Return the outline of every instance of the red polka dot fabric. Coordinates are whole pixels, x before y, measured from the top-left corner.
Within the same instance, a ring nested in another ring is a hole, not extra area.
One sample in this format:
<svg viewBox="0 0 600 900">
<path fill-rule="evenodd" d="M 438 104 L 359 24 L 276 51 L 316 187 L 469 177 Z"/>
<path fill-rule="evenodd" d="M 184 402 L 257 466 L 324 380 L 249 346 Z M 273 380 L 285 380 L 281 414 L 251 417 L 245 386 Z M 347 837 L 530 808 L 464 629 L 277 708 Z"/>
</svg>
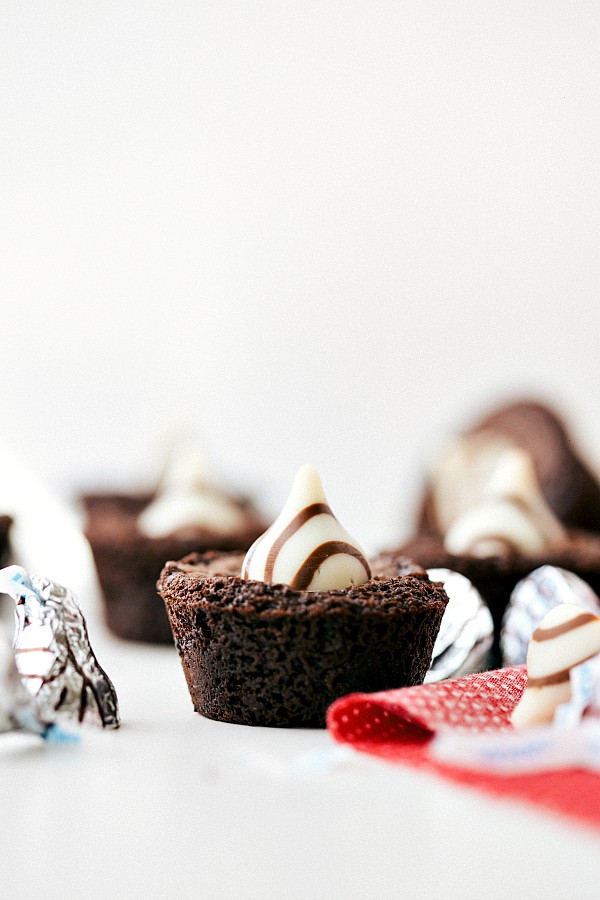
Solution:
<svg viewBox="0 0 600 900">
<path fill-rule="evenodd" d="M 353 694 L 337 700 L 328 710 L 327 725 L 335 741 L 350 744 L 358 750 L 398 763 L 425 769 L 445 778 L 491 794 L 535 805 L 578 820 L 600 829 L 600 774 L 572 769 L 524 775 L 507 775 L 489 774 L 443 764 L 430 757 L 428 746 L 433 735 L 443 730 L 458 729 L 477 732 L 510 728 L 510 714 L 521 696 L 527 680 L 525 667 L 521 666 L 477 674 L 450 681 L 371 694 Z"/>
</svg>

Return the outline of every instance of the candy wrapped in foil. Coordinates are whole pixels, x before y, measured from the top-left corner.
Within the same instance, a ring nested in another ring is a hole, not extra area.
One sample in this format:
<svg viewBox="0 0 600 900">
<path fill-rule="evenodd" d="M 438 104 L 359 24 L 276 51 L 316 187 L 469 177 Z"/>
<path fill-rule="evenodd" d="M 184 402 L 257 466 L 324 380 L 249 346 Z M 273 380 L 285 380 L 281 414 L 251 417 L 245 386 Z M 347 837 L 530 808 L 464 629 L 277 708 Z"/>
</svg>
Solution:
<svg viewBox="0 0 600 900">
<path fill-rule="evenodd" d="M 16 665 L 22 684 L 32 699 L 36 717 L 47 724 L 62 720 L 95 723 L 112 729 L 119 726 L 118 702 L 115 690 L 109 678 L 99 664 L 90 646 L 86 623 L 73 592 L 43 577 L 31 575 L 17 565 L 0 570 L 0 591 L 8 594 L 15 600 L 17 625 L 14 646 Z"/>
<path fill-rule="evenodd" d="M 487 665 L 488 655 L 493 643 L 493 623 L 491 614 L 478 591 L 465 576 L 444 568 L 428 569 L 428 575 L 431 581 L 442 582 L 449 599 L 434 647 L 431 666 L 425 678 L 426 683 L 435 682 L 452 677 L 456 677 L 485 669 Z"/>
<path fill-rule="evenodd" d="M 40 717 L 34 700 L 24 687 L 17 669 L 12 643 L 6 630 L 1 626 L 0 631 L 0 733 L 15 731 L 29 731 L 46 737 L 48 730 L 48 724 Z"/>
<path fill-rule="evenodd" d="M 503 666 L 519 665 L 525 663 L 530 639 L 534 631 L 547 613 L 553 608 L 562 603 L 575 604 L 596 615 L 600 615 L 600 600 L 590 586 L 576 575 L 563 569 L 546 565 L 534 570 L 515 587 L 503 619 L 500 644 Z"/>
</svg>

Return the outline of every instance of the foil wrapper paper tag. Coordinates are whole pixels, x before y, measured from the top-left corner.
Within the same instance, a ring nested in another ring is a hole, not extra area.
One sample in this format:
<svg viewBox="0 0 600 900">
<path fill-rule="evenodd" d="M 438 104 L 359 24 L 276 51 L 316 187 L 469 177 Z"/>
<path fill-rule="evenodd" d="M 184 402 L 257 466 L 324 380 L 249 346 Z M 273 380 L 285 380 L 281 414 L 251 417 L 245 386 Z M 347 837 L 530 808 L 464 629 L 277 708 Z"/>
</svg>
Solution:
<svg viewBox="0 0 600 900">
<path fill-rule="evenodd" d="M 563 569 L 546 565 L 534 570 L 515 587 L 503 619 L 501 638 L 501 650 L 504 667 L 525 664 L 529 642 L 534 631 L 548 612 L 559 604 L 568 603 L 576 605 L 589 612 L 600 615 L 600 600 L 590 586 L 575 574 Z"/>
<path fill-rule="evenodd" d="M 89 722 L 109 728 L 119 727 L 118 701 L 114 687 L 95 657 L 89 642 L 86 623 L 76 598 L 73 592 L 45 578 L 29 574 L 17 565 L 0 570 L 0 592 L 9 594 L 16 602 L 16 633 L 14 641 L 14 656 L 20 680 L 32 702 L 35 718 L 47 726 L 59 721 Z"/>
<path fill-rule="evenodd" d="M 442 732 L 434 738 L 431 748 L 432 755 L 444 763 L 464 768 L 509 775 L 525 774 L 555 769 L 582 768 L 600 772 L 600 653 L 570 670 L 571 698 L 556 709 L 552 724 L 540 725 L 522 730 L 505 729 L 495 732 L 475 733 L 458 729 Z"/>
<path fill-rule="evenodd" d="M 431 581 L 442 582 L 449 599 L 434 647 L 431 666 L 425 678 L 425 683 L 437 682 L 447 678 L 469 674 L 487 668 L 487 658 L 493 642 L 493 622 L 491 614 L 478 591 L 465 576 L 444 568 L 428 569 L 428 575 Z"/>
</svg>

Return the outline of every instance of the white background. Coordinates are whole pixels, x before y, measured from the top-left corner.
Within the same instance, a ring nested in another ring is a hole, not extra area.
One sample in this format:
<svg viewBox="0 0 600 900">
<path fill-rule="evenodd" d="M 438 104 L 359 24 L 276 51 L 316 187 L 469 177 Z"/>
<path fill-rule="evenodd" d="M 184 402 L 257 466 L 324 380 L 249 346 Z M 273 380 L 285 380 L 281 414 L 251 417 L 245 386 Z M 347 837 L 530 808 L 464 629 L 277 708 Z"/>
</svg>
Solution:
<svg viewBox="0 0 600 900">
<path fill-rule="evenodd" d="M 536 391 L 560 404 L 591 458 L 599 462 L 600 10 L 596 1 L 310 2 L 0 2 L 0 434 L 59 494 L 72 497 L 82 486 L 142 484 L 156 476 L 166 432 L 197 431 L 224 477 L 251 489 L 275 513 L 299 464 L 310 459 L 320 467 L 332 505 L 350 531 L 369 548 L 392 541 L 407 529 L 423 472 L 443 437 L 498 398 Z M 314 777 L 298 772 L 308 759 L 322 763 L 333 746 L 325 732 L 251 729 L 214 723 L 193 715 L 174 652 L 126 647 L 106 636 L 85 593 L 95 644 L 120 693 L 124 725 L 120 734 L 87 736 L 80 749 L 2 743 L 0 763 L 0 891 L 12 897 L 172 897 L 343 898 L 504 896 L 597 897 L 598 841 L 584 830 L 361 757 Z M 41 518 L 41 488 L 11 486 L 22 498 L 29 556 L 61 580 L 84 585 L 90 564 L 80 540 L 56 510 Z"/>
<path fill-rule="evenodd" d="M 444 436 L 499 397 L 532 390 L 561 403 L 589 454 L 600 461 L 598 401 L 600 12 L 596 2 L 309 2 L 5 3 L 0 6 L 0 285 L 2 308 L 1 431 L 58 490 L 71 495 L 81 487 L 149 481 L 160 466 L 162 441 L 169 428 L 197 431 L 223 477 L 253 490 L 270 513 L 277 511 L 298 464 L 309 459 L 320 467 L 332 504 L 348 528 L 369 547 L 395 539 L 408 524 L 423 469 Z"/>
</svg>

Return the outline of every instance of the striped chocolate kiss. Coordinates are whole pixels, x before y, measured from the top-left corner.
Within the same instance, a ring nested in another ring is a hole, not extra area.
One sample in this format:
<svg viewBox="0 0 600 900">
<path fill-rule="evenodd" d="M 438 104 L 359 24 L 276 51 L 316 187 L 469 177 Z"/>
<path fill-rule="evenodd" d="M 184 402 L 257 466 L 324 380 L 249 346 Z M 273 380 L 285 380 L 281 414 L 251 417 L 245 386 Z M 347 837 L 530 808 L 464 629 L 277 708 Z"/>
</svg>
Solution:
<svg viewBox="0 0 600 900">
<path fill-rule="evenodd" d="M 297 473 L 291 492 L 281 513 L 270 528 L 252 545 L 245 558 L 242 569 L 242 578 L 272 583 L 289 584 L 293 589 L 316 591 L 342 589 L 365 582 L 371 578 L 370 564 L 361 548 L 336 519 L 327 502 L 318 472 L 311 465 L 303 465 Z"/>
<path fill-rule="evenodd" d="M 571 669 L 600 653 L 600 617 L 573 604 L 560 604 L 549 611 L 532 635 L 527 654 L 528 683 L 525 690 L 511 717 L 512 724 L 518 728 L 551 721 L 558 706 L 569 701 L 571 697 L 570 678 Z"/>
<path fill-rule="evenodd" d="M 462 438 L 451 446 L 440 460 L 433 474 L 432 485 L 436 516 L 446 549 L 452 554 L 485 557 L 515 552 L 530 554 L 540 553 L 565 537 L 564 529 L 547 504 L 541 491 L 532 459 L 526 452 L 501 437 L 478 434 Z"/>
</svg>

